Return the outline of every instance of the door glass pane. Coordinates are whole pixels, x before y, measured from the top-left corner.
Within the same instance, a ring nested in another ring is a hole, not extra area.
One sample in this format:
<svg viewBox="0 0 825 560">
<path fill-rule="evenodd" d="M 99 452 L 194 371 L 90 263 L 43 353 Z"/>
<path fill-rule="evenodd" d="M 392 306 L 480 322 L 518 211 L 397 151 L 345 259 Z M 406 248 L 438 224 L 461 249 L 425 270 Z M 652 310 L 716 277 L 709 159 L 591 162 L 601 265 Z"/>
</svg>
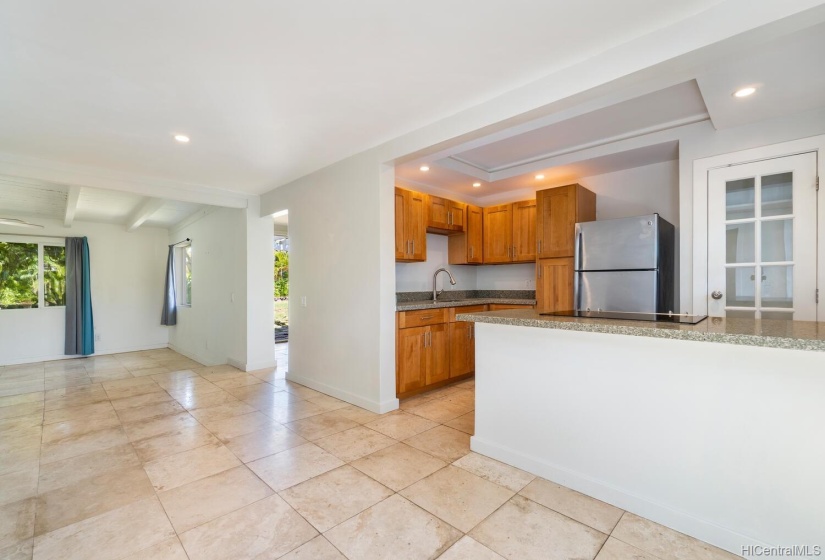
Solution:
<svg viewBox="0 0 825 560">
<path fill-rule="evenodd" d="M 793 261 L 793 219 L 787 219 L 785 220 L 774 220 L 762 222 L 762 237 L 761 241 L 762 249 L 762 254 L 761 258 L 762 262 Z"/>
<path fill-rule="evenodd" d="M 738 267 L 736 268 L 727 268 L 726 275 L 727 305 L 733 307 L 754 307 L 755 303 L 755 284 L 754 279 L 755 267 Z"/>
<path fill-rule="evenodd" d="M 762 319 L 780 320 L 793 320 L 794 312 L 792 311 L 764 311 L 760 313 Z"/>
<path fill-rule="evenodd" d="M 779 174 L 764 176 L 761 179 L 762 190 L 761 195 L 762 216 L 767 216 L 788 215 L 793 213 L 792 188 L 793 172 L 787 172 Z"/>
<path fill-rule="evenodd" d="M 733 310 L 729 310 L 725 312 L 727 318 L 743 319 L 755 319 L 755 311 Z"/>
<path fill-rule="evenodd" d="M 726 182 L 726 219 L 729 220 L 751 218 L 755 217 L 755 179 L 753 178 L 734 180 Z"/>
<path fill-rule="evenodd" d="M 726 263 L 746 263 L 755 261 L 755 225 L 752 221 L 748 223 L 734 224 L 727 225 L 726 232 Z"/>
<path fill-rule="evenodd" d="M 764 266 L 762 269 L 762 288 L 761 307 L 772 307 L 789 308 L 793 307 L 793 266 Z"/>
</svg>

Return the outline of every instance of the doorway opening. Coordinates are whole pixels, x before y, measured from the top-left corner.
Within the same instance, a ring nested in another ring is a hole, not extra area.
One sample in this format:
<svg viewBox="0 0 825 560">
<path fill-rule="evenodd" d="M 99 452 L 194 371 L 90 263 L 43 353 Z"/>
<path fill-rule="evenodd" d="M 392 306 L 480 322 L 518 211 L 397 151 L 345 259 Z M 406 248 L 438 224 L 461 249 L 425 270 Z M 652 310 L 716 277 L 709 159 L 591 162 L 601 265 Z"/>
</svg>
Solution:
<svg viewBox="0 0 825 560">
<path fill-rule="evenodd" d="M 276 353 L 283 350 L 288 342 L 289 334 L 289 246 L 288 223 L 288 211 L 284 211 L 273 214 L 273 253 L 274 261 L 273 278 L 274 282 L 273 297 L 273 314 L 274 342 L 276 346 Z"/>
</svg>

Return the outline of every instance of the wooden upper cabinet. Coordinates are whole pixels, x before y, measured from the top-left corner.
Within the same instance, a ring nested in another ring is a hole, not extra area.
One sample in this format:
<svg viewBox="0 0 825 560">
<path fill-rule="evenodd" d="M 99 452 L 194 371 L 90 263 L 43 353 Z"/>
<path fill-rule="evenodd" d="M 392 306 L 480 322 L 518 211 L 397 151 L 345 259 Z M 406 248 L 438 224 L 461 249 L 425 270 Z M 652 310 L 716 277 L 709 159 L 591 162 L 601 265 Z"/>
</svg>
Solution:
<svg viewBox="0 0 825 560">
<path fill-rule="evenodd" d="M 464 232 L 450 235 L 448 239 L 448 264 L 482 264 L 483 260 L 483 210 L 479 207 L 467 205 L 464 212 L 465 222 Z"/>
<path fill-rule="evenodd" d="M 559 258 L 539 259 L 537 263 L 536 294 L 536 310 L 539 312 L 566 311 L 574 309 L 573 281 L 574 277 L 574 259 L 570 257 Z"/>
<path fill-rule="evenodd" d="M 594 221 L 596 217 L 596 195 L 578 184 L 564 186 L 548 189 L 537 192 L 536 232 L 537 258 L 546 258 L 569 257 L 574 256 L 575 234 L 575 223 L 580 222 Z"/>
<path fill-rule="evenodd" d="M 511 262 L 513 218 L 513 204 L 504 204 L 483 209 L 483 260 L 484 264 L 506 263 Z"/>
<path fill-rule="evenodd" d="M 537 204 L 535 199 L 528 201 L 517 202 L 513 204 L 513 239 L 512 262 L 534 262 L 536 259 L 536 212 Z"/>
<path fill-rule="evenodd" d="M 457 202 L 447 199 L 430 195 L 428 196 L 427 219 L 427 231 L 434 233 L 444 233 L 449 234 L 455 232 L 460 232 L 464 231 L 464 223 L 465 221 L 464 212 L 466 205 L 462 203 Z"/>
<path fill-rule="evenodd" d="M 417 192 L 396 188 L 395 193 L 395 252 L 397 261 L 407 262 L 426 261 L 426 231 L 427 209 L 427 196 Z"/>
</svg>

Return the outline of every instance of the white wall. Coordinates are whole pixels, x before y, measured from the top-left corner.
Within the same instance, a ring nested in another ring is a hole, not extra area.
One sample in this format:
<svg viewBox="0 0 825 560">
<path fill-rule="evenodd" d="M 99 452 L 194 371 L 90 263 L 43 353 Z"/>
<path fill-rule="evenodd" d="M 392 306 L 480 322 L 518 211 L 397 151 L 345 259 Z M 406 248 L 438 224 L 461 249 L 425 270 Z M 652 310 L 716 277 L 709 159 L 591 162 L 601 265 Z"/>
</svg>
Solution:
<svg viewBox="0 0 825 560">
<path fill-rule="evenodd" d="M 189 237 L 192 245 L 192 307 L 179 307 L 177 326 L 170 327 L 169 344 L 173 349 L 207 365 L 230 363 L 247 371 L 274 365 L 273 321 L 273 279 L 272 220 L 261 216 L 257 198 L 252 197 L 248 209 L 214 208 L 206 210 L 168 233 L 168 242 L 173 243 Z"/>
<path fill-rule="evenodd" d="M 440 274 L 437 283 L 438 289 L 451 290 L 475 290 L 477 270 L 482 267 L 467 265 L 449 265 L 448 260 L 448 236 L 436 234 L 427 234 L 427 258 L 426 262 L 410 263 L 396 263 L 396 290 L 400 292 L 421 291 L 432 291 L 432 274 L 441 267 L 447 268 L 452 274 L 457 283 L 454 287 L 450 285 L 448 277 L 444 273 Z"/>
<path fill-rule="evenodd" d="M 393 177 L 391 168 L 383 169 L 372 154 L 354 157 L 264 195 L 264 215 L 288 208 L 290 244 L 290 325 L 289 378 L 368 409 L 382 412 L 396 408 L 394 360 L 381 355 L 381 337 L 386 330 L 394 337 L 395 274 L 384 274 L 382 263 L 394 262 L 393 211 Z M 383 237 L 379 232 L 388 228 L 391 234 Z M 301 298 L 306 298 L 306 308 L 300 305 Z"/>
<path fill-rule="evenodd" d="M 37 219 L 46 228 L 37 231 L 40 235 L 55 236 L 89 237 L 92 295 L 95 331 L 101 338 L 95 344 L 96 355 L 164 347 L 168 344 L 167 327 L 160 326 L 160 321 L 165 275 L 167 233 L 166 229 L 143 227 L 129 234 L 122 226 L 76 221 L 71 228 L 65 228 L 61 221 Z M 21 363 L 64 358 L 65 324 L 65 308 L 45 308 L 41 309 L 0 310 L 0 364 Z M 23 233 L 20 228 L 0 226 L 0 233 Z"/>
</svg>

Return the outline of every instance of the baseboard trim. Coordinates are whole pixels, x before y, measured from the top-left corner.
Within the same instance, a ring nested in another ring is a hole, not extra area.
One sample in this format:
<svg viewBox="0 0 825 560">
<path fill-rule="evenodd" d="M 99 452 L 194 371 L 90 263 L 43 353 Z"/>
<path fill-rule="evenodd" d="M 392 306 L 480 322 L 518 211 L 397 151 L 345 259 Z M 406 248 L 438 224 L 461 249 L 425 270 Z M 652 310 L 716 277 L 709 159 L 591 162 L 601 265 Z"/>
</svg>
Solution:
<svg viewBox="0 0 825 560">
<path fill-rule="evenodd" d="M 263 369 L 271 368 L 275 367 L 277 363 L 275 359 L 260 362 L 246 363 L 241 362 L 230 358 L 226 362 L 234 367 L 243 371 L 255 371 Z"/>
<path fill-rule="evenodd" d="M 16 359 L 9 362 L 4 362 L 0 365 L 5 366 L 27 364 L 52 361 L 70 360 L 80 358 L 110 355 L 115 354 L 134 352 L 149 350 L 163 349 L 169 347 L 167 342 L 153 344 L 140 346 L 110 349 L 100 352 L 96 352 L 90 356 L 72 355 L 66 355 L 62 354 L 58 355 L 41 357 L 33 357 Z"/>
<path fill-rule="evenodd" d="M 205 366 L 225 365 L 228 362 L 226 360 L 222 361 L 215 361 L 207 358 L 207 357 L 199 355 L 199 354 L 187 351 L 171 343 L 167 347 L 180 354 Z"/>
<path fill-rule="evenodd" d="M 324 393 L 354 405 L 378 414 L 383 414 L 398 409 L 399 403 L 397 398 L 381 402 L 365 398 L 340 388 L 329 385 L 291 372 L 286 372 L 286 379 Z"/>
<path fill-rule="evenodd" d="M 473 451 L 521 469 L 556 483 L 567 487 L 711 544 L 737 555 L 742 555 L 742 546 L 759 546 L 766 547 L 771 545 L 730 529 L 637 495 L 575 471 L 543 461 L 535 457 L 496 443 L 485 440 L 477 436 L 472 436 L 470 446 Z"/>
</svg>

